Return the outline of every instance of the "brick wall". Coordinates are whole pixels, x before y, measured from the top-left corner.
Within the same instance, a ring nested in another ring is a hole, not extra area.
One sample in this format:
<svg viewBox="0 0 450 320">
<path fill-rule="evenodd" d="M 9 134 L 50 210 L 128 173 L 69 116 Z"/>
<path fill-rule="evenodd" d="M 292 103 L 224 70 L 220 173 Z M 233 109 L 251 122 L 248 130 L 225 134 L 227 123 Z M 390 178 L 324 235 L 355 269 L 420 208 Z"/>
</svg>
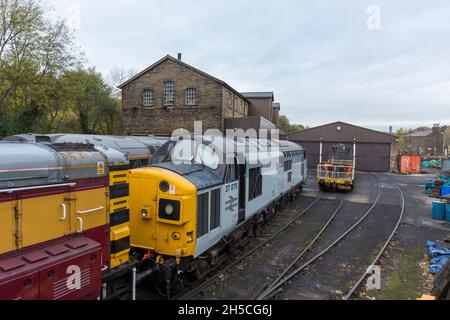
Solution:
<svg viewBox="0 0 450 320">
<path fill-rule="evenodd" d="M 224 118 L 233 118 L 246 117 L 248 114 L 248 110 L 249 108 L 248 103 L 230 90 L 224 87 L 223 86 L 222 95 L 223 98 L 222 103 L 222 107 Z"/>
</svg>

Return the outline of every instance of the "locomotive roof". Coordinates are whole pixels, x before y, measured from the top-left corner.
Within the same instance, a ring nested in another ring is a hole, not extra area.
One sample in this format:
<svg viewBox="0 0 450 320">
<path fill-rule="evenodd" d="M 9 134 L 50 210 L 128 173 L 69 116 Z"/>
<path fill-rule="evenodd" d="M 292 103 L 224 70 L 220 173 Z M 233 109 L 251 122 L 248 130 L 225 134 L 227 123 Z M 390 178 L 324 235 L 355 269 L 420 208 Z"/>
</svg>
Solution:
<svg viewBox="0 0 450 320">
<path fill-rule="evenodd" d="M 251 147 L 255 148 L 259 151 L 265 151 L 269 148 L 279 148 L 280 151 L 293 150 L 304 150 L 301 146 L 294 142 L 285 140 L 274 140 L 251 138 L 246 138 L 236 137 L 234 140 L 230 138 L 221 136 L 206 135 L 202 137 L 204 141 L 209 141 L 221 151 L 226 151 L 227 152 L 232 151 L 236 149 L 236 147 L 241 148 L 246 148 Z"/>
<path fill-rule="evenodd" d="M 0 143 L 0 190 L 61 183 L 68 181 L 73 181 L 79 179 L 100 177 L 105 175 L 105 171 L 98 171 L 98 166 L 100 162 L 105 163 L 107 160 L 104 153 L 99 152 L 98 148 L 87 145 L 47 145 L 38 143 L 22 142 L 6 142 L 4 141 Z M 115 155 L 114 163 L 118 163 L 126 161 L 122 154 Z"/>
<path fill-rule="evenodd" d="M 167 142 L 169 138 L 145 136 L 140 137 L 134 136 L 93 135 L 89 134 L 66 134 L 62 133 L 52 134 L 41 134 L 27 133 L 25 134 L 18 134 L 4 138 L 3 141 L 27 142 L 44 143 L 88 143 L 97 146 L 101 146 L 114 149 L 119 151 L 133 159 L 138 159 L 142 158 L 147 159 L 150 157 L 150 151 L 149 147 L 154 147 L 158 148 Z"/>
<path fill-rule="evenodd" d="M 151 166 L 162 168 L 169 170 L 179 174 L 186 178 L 196 186 L 197 190 L 201 190 L 213 187 L 219 185 L 223 184 L 222 178 L 224 177 L 220 177 L 211 170 L 210 169 L 198 164 L 175 164 L 172 162 L 166 162 L 164 163 L 156 164 Z"/>
<path fill-rule="evenodd" d="M 111 148 L 119 151 L 130 157 L 130 159 L 137 158 L 147 158 L 150 156 L 148 147 L 142 142 L 132 137 L 126 136 L 118 136 L 98 135 L 76 134 L 50 134 L 48 135 L 54 143 L 61 142 L 74 142 L 89 143 L 93 144 L 97 146 L 102 146 Z"/>
</svg>

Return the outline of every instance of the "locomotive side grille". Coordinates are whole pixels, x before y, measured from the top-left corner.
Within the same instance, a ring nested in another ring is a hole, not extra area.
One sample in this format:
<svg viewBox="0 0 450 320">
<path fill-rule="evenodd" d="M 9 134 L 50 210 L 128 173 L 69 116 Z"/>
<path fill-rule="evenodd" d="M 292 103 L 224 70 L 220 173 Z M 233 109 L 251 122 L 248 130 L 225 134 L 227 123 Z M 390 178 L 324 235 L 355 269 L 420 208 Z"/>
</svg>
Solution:
<svg viewBox="0 0 450 320">
<path fill-rule="evenodd" d="M 127 183 L 119 183 L 121 184 L 117 184 L 110 186 L 110 199 L 115 199 L 119 198 L 128 197 L 129 195 L 129 184 Z"/>
<path fill-rule="evenodd" d="M 129 213 L 129 209 L 121 209 L 123 210 L 118 210 L 111 213 L 110 220 L 110 227 L 121 225 L 121 224 L 129 222 L 130 217 Z"/>
<path fill-rule="evenodd" d="M 130 242 L 129 219 L 130 221 L 129 206 L 129 178 L 128 167 L 110 167 L 109 177 L 110 183 L 109 189 L 110 199 L 110 255 L 110 266 L 113 268 L 125 263 L 129 260 Z"/>
<path fill-rule="evenodd" d="M 67 282 L 70 276 L 69 276 L 53 283 L 53 299 L 57 300 L 62 298 L 70 294 L 76 290 L 79 290 L 77 289 L 69 289 Z M 87 270 L 82 271 L 80 275 L 81 279 L 80 280 L 80 289 L 83 289 L 85 287 L 89 286 L 91 282 L 91 274 L 90 269 L 85 269 Z"/>
<path fill-rule="evenodd" d="M 209 215 L 209 192 L 198 195 L 197 200 L 197 238 L 199 238 L 203 236 L 208 233 Z"/>
<path fill-rule="evenodd" d="M 219 227 L 220 227 L 220 202 L 221 190 L 220 188 L 211 191 L 211 213 L 210 230 L 213 230 Z"/>
</svg>

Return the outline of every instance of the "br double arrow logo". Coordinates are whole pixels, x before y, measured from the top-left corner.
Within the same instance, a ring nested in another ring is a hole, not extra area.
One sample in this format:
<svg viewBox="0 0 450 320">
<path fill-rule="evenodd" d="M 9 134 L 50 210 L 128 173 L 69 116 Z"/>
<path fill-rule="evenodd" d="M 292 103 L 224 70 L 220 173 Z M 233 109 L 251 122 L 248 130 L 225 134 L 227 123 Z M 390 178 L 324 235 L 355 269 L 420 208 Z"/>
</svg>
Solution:
<svg viewBox="0 0 450 320">
<path fill-rule="evenodd" d="M 229 196 L 228 200 L 226 202 L 226 211 L 234 211 L 234 209 L 238 204 L 238 199 L 237 197 Z"/>
</svg>

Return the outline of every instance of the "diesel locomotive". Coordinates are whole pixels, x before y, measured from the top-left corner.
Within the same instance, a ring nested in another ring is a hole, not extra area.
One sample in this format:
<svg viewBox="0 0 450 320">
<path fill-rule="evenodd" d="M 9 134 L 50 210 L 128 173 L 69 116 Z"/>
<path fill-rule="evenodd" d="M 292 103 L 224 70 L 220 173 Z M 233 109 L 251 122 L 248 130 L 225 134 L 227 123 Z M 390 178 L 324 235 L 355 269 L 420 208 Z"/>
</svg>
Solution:
<svg viewBox="0 0 450 320">
<path fill-rule="evenodd" d="M 277 142 L 260 139 L 249 139 L 236 141 L 220 137 L 204 137 L 202 142 L 196 143 L 189 140 L 169 143 L 158 151 L 154 158 L 171 159 L 169 161 L 130 171 L 131 246 L 142 256 L 153 260 L 150 265 L 160 262 L 162 280 L 172 283 L 176 277 L 179 283 L 188 278 L 198 278 L 203 276 L 225 259 L 228 252 L 235 252 L 245 245 L 252 233 L 274 215 L 282 202 L 297 195 L 301 190 L 306 178 L 306 162 L 303 149 L 299 146 L 288 141 Z M 180 152 L 191 149 L 195 152 Z"/>
<path fill-rule="evenodd" d="M 0 229 L 0 299 L 111 299 L 131 290 L 144 281 L 168 297 L 191 280 L 203 277 L 220 265 L 230 253 L 237 253 L 266 221 L 270 219 L 285 202 L 294 198 L 301 191 L 307 176 L 307 165 L 303 149 L 293 142 L 256 139 L 230 139 L 210 135 L 199 140 L 175 139 L 167 142 L 154 153 L 152 165 L 131 169 L 128 156 L 115 148 L 76 141 L 47 141 L 43 143 L 0 142 Z"/>
<path fill-rule="evenodd" d="M 98 299 L 102 282 L 102 275 L 129 262 L 130 244 L 128 184 L 129 163 L 125 155 L 117 150 L 85 144 L 48 144 L 0 142 L 0 299 Z"/>
</svg>

